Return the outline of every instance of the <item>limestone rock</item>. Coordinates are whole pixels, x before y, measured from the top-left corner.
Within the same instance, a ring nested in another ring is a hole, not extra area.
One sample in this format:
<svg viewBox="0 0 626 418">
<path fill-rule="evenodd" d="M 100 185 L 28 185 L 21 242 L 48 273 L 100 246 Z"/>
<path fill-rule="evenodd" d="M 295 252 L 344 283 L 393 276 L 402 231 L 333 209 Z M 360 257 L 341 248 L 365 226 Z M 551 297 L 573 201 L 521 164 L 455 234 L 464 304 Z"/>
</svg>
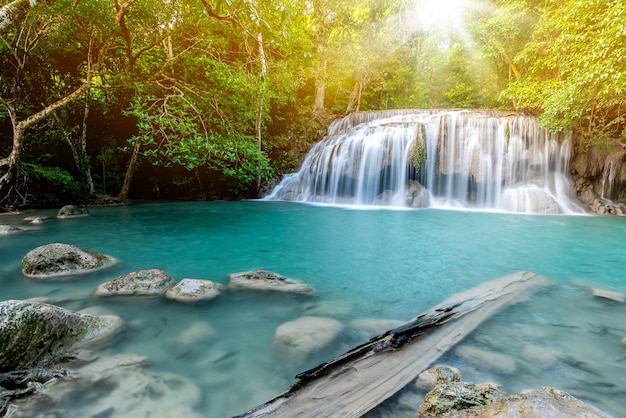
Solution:
<svg viewBox="0 0 626 418">
<path fill-rule="evenodd" d="M 50 217 L 46 216 L 29 216 L 24 218 L 25 221 L 35 224 L 39 224 L 44 222 L 50 219 Z"/>
<path fill-rule="evenodd" d="M 26 231 L 22 228 L 10 225 L 0 225 L 0 235 L 7 235 L 19 233 Z"/>
<path fill-rule="evenodd" d="M 165 294 L 167 299 L 188 303 L 196 303 L 208 301 L 215 298 L 220 294 L 224 287 L 223 285 L 207 280 L 191 279 L 187 278 L 182 280 L 168 290 Z"/>
<path fill-rule="evenodd" d="M 278 327 L 275 333 L 274 340 L 274 346 L 278 352 L 294 356 L 301 359 L 314 352 L 327 346 L 335 340 L 342 331 L 343 325 L 338 321 L 330 318 L 305 316 L 296 320 L 288 322 Z"/>
<path fill-rule="evenodd" d="M 79 207 L 72 205 L 65 205 L 59 210 L 57 214 L 57 218 L 61 219 L 81 217 L 85 217 L 90 215 L 89 211 L 83 207 Z"/>
<path fill-rule="evenodd" d="M 406 199 L 406 203 L 408 207 L 417 208 L 426 208 L 430 206 L 430 192 L 425 188 L 417 181 L 411 181 L 409 186 Z"/>
<path fill-rule="evenodd" d="M 421 373 L 415 381 L 414 387 L 421 391 L 429 392 L 434 389 L 437 385 L 446 383 L 457 382 L 461 381 L 461 375 L 459 370 L 453 367 L 443 365 L 441 366 L 436 366 Z"/>
<path fill-rule="evenodd" d="M 229 275 L 229 288 L 239 290 L 244 289 L 253 290 L 276 291 L 293 293 L 307 295 L 316 295 L 315 289 L 301 281 L 287 278 L 267 270 L 258 269 L 248 272 L 236 273 Z"/>
<path fill-rule="evenodd" d="M 593 296 L 600 298 L 606 299 L 622 303 L 626 302 L 626 295 L 621 293 L 597 288 L 593 288 L 592 291 Z"/>
<path fill-rule="evenodd" d="M 187 346 L 202 342 L 208 342 L 214 340 L 216 336 L 216 332 L 213 328 L 208 322 L 204 321 L 197 321 L 192 324 L 187 328 L 179 334 L 176 342 L 183 346 Z"/>
<path fill-rule="evenodd" d="M 447 414 L 477 406 L 482 406 L 490 404 L 496 400 L 504 397 L 504 393 L 499 387 L 489 383 L 481 384 L 477 384 L 466 382 L 451 382 L 437 385 L 433 390 L 428 393 L 419 409 L 419 418 L 438 418 L 444 416 L 456 416 Z"/>
<path fill-rule="evenodd" d="M 483 407 L 475 407 L 443 416 L 451 418 L 477 418 L 481 417 L 500 418 L 534 418 L 539 417 L 562 418 L 609 418 L 597 409 L 583 402 L 563 391 L 547 387 L 542 387 L 535 390 L 525 391 L 519 394 L 508 396 Z"/>
<path fill-rule="evenodd" d="M 64 353 L 78 346 L 89 343 L 101 342 L 119 331 L 122 321 L 116 317 L 100 317 L 77 313 L 49 304 L 12 300 L 0 302 L 0 372 L 27 368 L 32 367 L 44 360 Z"/>
<path fill-rule="evenodd" d="M 498 352 L 488 350 L 484 350 L 468 345 L 464 345 L 457 348 L 455 351 L 458 356 L 467 360 L 481 367 L 487 368 L 497 373 L 512 374 L 518 369 L 514 358 Z"/>
<path fill-rule="evenodd" d="M 59 243 L 54 243 L 38 247 L 32 250 L 25 255 L 22 261 L 22 271 L 25 276 L 42 279 L 60 276 L 84 273 L 113 265 L 116 262 L 114 258 L 92 251 L 83 249 L 72 245 Z"/>
<path fill-rule="evenodd" d="M 162 295 L 169 289 L 175 285 L 175 281 L 171 277 L 161 270 L 157 269 L 152 269 L 148 270 L 142 270 L 122 276 L 100 285 L 95 292 L 96 296 L 134 295 L 135 296 L 155 296 Z"/>
<path fill-rule="evenodd" d="M 522 358 L 540 369 L 547 370 L 552 368 L 559 361 L 565 357 L 563 352 L 547 347 L 531 344 L 526 346 L 525 346 L 520 354 L 521 358 Z"/>
</svg>

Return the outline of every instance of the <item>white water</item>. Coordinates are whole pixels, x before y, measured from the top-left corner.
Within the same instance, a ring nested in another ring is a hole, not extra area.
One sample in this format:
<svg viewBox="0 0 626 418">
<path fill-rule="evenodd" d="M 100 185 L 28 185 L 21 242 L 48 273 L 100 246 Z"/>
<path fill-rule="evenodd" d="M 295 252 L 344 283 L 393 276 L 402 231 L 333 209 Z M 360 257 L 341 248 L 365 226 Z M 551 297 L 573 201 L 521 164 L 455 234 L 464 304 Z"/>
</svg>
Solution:
<svg viewBox="0 0 626 418">
<path fill-rule="evenodd" d="M 401 110 L 353 114 L 335 122 L 330 126 L 326 137 L 312 148 L 298 172 L 285 177 L 266 199 L 334 204 L 463 208 L 497 210 L 527 213 L 576 213 L 585 211 L 576 201 L 568 176 L 568 165 L 571 154 L 571 139 L 568 135 L 548 133 L 534 118 L 516 113 L 456 110 L 444 111 Z M 416 144 L 426 151 L 425 161 L 417 168 L 411 162 Z M 427 190 L 416 199 L 423 185 Z"/>
</svg>

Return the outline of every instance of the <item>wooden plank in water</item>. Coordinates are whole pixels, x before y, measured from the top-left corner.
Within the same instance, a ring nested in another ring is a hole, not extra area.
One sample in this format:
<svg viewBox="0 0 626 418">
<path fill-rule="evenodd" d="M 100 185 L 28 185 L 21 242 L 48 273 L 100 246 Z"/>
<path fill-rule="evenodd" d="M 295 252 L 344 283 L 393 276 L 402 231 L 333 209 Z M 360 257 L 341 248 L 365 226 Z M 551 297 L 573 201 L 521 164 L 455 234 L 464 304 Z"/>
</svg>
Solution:
<svg viewBox="0 0 626 418">
<path fill-rule="evenodd" d="M 298 417 L 327 417 L 331 416 L 360 417 L 400 390 L 433 364 L 436 360 L 488 318 L 504 307 L 523 300 L 531 294 L 549 283 L 547 279 L 529 272 L 519 272 L 480 285 L 472 289 L 454 295 L 429 311 L 401 326 L 388 331 L 353 349 L 329 361 L 296 376 L 300 380 L 282 394 L 238 417 L 245 418 L 257 418 L 266 416 L 291 418 Z"/>
</svg>

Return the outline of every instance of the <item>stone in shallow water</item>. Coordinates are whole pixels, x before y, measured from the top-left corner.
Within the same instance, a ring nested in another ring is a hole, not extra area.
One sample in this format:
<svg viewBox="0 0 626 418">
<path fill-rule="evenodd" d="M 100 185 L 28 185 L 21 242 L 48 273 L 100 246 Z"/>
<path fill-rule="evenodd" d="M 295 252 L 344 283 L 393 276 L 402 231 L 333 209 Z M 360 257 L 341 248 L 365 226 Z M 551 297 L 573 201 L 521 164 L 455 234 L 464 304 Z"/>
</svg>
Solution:
<svg viewBox="0 0 626 418">
<path fill-rule="evenodd" d="M 206 321 L 197 321 L 192 324 L 186 329 L 180 333 L 177 339 L 177 343 L 184 346 L 187 346 L 202 342 L 208 342 L 214 340 L 216 336 L 216 333 L 212 326 Z"/>
<path fill-rule="evenodd" d="M 220 294 L 224 287 L 223 285 L 208 280 L 192 279 L 187 278 L 182 280 L 168 290 L 165 294 L 166 298 L 176 301 L 188 303 L 194 303 L 205 302 L 215 298 Z"/>
<path fill-rule="evenodd" d="M 61 276 L 79 274 L 111 266 L 115 263 L 116 259 L 93 251 L 80 248 L 72 245 L 60 243 L 53 243 L 38 247 L 28 252 L 22 259 L 22 270 L 24 275 L 34 278 L 43 279 Z"/>
<path fill-rule="evenodd" d="M 597 288 L 593 288 L 592 291 L 593 296 L 600 298 L 606 299 L 622 303 L 626 302 L 626 295 L 621 293 Z"/>
<path fill-rule="evenodd" d="M 57 218 L 62 219 L 81 217 L 89 216 L 90 215 L 89 211 L 85 208 L 72 205 L 63 206 L 58 212 Z"/>
<path fill-rule="evenodd" d="M 18 233 L 26 231 L 25 230 L 25 229 L 10 225 L 0 225 L 0 235 L 9 235 Z"/>
<path fill-rule="evenodd" d="M 308 355 L 319 349 L 326 347 L 336 339 L 343 329 L 343 325 L 339 321 L 329 318 L 305 316 L 293 321 L 288 322 L 278 327 L 275 333 L 274 340 L 274 347 L 278 352 L 293 356 L 296 359 L 303 359 Z"/>
<path fill-rule="evenodd" d="M 116 334 L 121 328 L 122 321 L 117 317 L 111 316 L 101 317 L 77 313 L 52 305 L 14 300 L 0 302 L 0 371 L 6 371 L 30 368 L 45 360 L 67 352 L 72 349 L 88 343 L 102 342 Z"/>
<path fill-rule="evenodd" d="M 161 270 L 157 269 L 152 269 L 148 270 L 142 270 L 122 276 L 100 285 L 95 292 L 96 296 L 112 296 L 121 295 L 125 296 L 129 295 L 134 296 L 155 296 L 162 295 L 169 289 L 175 285 L 175 280 Z"/>
<path fill-rule="evenodd" d="M 442 365 L 440 366 L 436 366 L 421 373 L 415 381 L 414 387 L 418 390 L 428 392 L 434 389 L 437 385 L 445 383 L 458 382 L 461 380 L 461 375 L 459 370 L 453 367 Z"/>
<path fill-rule="evenodd" d="M 276 273 L 265 270 L 259 269 L 248 272 L 236 273 L 229 275 L 229 286 L 231 289 L 240 290 L 244 289 L 251 290 L 275 291 L 309 295 L 316 295 L 317 293 L 313 287 L 298 280 L 286 278 Z"/>
<path fill-rule="evenodd" d="M 423 403 L 419 409 L 419 418 L 438 418 L 446 414 L 464 410 L 473 407 L 486 405 L 504 397 L 504 393 L 500 387 L 490 383 L 477 384 L 466 382 L 451 382 L 438 385 L 426 395 Z"/>
<path fill-rule="evenodd" d="M 497 373 L 508 374 L 516 373 L 517 366 L 514 358 L 498 352 L 488 350 L 484 350 L 467 345 L 464 345 L 457 348 L 455 352 L 458 356 L 472 362 L 480 368 L 487 368 Z"/>
<path fill-rule="evenodd" d="M 551 369 L 558 362 L 565 357 L 564 353 L 548 347 L 538 345 L 528 344 L 522 350 L 520 356 L 525 360 L 532 364 L 532 365 L 544 370 Z"/>
</svg>

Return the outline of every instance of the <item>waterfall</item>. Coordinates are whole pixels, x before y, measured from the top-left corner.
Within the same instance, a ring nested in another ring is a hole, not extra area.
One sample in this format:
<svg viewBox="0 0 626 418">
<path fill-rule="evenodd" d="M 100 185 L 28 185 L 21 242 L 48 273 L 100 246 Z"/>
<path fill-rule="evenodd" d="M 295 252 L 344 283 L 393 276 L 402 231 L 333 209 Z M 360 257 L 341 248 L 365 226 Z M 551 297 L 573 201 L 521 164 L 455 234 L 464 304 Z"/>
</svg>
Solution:
<svg viewBox="0 0 626 418">
<path fill-rule="evenodd" d="M 584 211 L 575 200 L 567 173 L 571 152 L 571 137 L 565 134 L 553 134 L 542 128 L 534 118 L 522 114 L 493 111 L 455 110 L 397 110 L 354 113 L 332 123 L 325 138 L 311 149 L 298 172 L 286 176 L 266 199 L 332 204 L 369 205 L 401 207 L 429 207 L 464 208 L 532 213 L 572 213 Z"/>
</svg>

